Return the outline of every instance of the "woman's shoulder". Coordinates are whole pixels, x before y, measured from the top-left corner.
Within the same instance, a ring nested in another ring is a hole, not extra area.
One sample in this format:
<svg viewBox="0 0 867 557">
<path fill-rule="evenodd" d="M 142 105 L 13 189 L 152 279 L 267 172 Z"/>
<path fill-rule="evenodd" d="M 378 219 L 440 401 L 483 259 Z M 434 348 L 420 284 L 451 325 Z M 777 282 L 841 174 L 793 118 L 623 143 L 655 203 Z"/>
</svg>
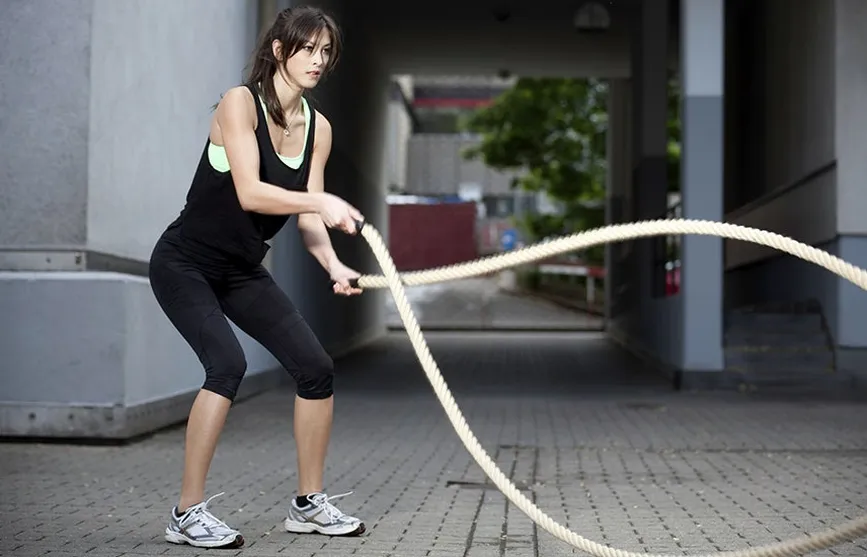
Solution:
<svg viewBox="0 0 867 557">
<path fill-rule="evenodd" d="M 331 131 L 331 124 L 322 112 L 318 111 L 320 110 L 312 107 L 313 112 L 316 116 L 316 131 L 322 130 L 326 130 Z"/>
<path fill-rule="evenodd" d="M 240 85 L 231 88 L 225 91 L 221 98 L 221 102 L 227 102 L 234 105 L 237 104 L 253 106 L 254 98 L 252 93 L 248 87 L 244 85 Z"/>
<path fill-rule="evenodd" d="M 328 134 L 330 136 L 332 129 L 330 122 L 324 114 L 317 109 L 314 108 L 312 111 L 315 116 L 315 131 L 317 134 L 324 133 Z"/>
<path fill-rule="evenodd" d="M 315 114 L 314 138 L 314 151 L 330 152 L 332 140 L 332 131 L 331 124 L 327 118 L 319 110 L 313 109 L 313 113 Z"/>
<path fill-rule="evenodd" d="M 242 118 L 245 122 L 249 121 L 255 126 L 257 119 L 255 103 L 254 97 L 248 87 L 242 85 L 228 89 L 222 96 L 217 108 L 218 115 L 222 115 L 223 118 L 228 117 L 233 119 Z"/>
</svg>

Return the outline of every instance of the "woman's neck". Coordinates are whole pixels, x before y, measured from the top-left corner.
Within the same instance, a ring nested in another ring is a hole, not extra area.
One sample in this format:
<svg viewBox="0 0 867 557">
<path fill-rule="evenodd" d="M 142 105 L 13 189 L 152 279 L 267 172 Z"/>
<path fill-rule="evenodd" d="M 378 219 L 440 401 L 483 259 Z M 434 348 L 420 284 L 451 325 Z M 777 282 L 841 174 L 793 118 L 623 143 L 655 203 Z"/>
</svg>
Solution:
<svg viewBox="0 0 867 557">
<path fill-rule="evenodd" d="M 299 105 L 303 91 L 303 89 L 292 83 L 282 71 L 277 71 L 273 77 L 274 87 L 283 110 L 290 112 L 294 111 Z"/>
</svg>

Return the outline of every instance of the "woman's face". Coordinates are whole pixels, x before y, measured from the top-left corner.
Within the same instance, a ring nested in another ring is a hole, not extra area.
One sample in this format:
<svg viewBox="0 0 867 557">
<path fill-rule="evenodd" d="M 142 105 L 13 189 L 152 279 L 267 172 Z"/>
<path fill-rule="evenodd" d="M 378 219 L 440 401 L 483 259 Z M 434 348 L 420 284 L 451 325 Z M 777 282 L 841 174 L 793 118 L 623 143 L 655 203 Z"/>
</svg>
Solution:
<svg viewBox="0 0 867 557">
<path fill-rule="evenodd" d="M 331 55 L 331 44 L 330 35 L 327 30 L 322 30 L 318 35 L 312 37 L 292 56 L 285 62 L 285 69 L 290 80 L 302 88 L 310 89 L 316 86 L 321 78 L 323 70 L 327 65 Z"/>
</svg>

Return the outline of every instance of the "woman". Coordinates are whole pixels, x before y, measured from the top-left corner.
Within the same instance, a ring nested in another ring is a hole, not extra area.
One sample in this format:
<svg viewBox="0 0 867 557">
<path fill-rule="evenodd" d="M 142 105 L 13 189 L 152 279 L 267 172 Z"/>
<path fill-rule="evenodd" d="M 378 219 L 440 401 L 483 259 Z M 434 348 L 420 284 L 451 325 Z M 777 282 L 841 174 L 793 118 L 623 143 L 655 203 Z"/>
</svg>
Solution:
<svg viewBox="0 0 867 557">
<path fill-rule="evenodd" d="M 326 227 L 354 234 L 362 215 L 342 199 L 324 192 L 323 177 L 332 142 L 329 120 L 310 107 L 302 95 L 334 67 L 340 53 L 340 34 L 333 20 L 317 8 L 299 7 L 281 11 L 254 51 L 251 73 L 244 85 L 229 90 L 217 105 L 206 144 L 180 216 L 166 229 L 155 246 L 150 263 L 150 279 L 155 296 L 168 317 L 196 353 L 205 370 L 206 379 L 193 404 L 187 424 L 184 469 L 180 499 L 172 510 L 165 536 L 168 542 L 203 547 L 242 547 L 243 535 L 212 515 L 204 498 L 205 480 L 224 421 L 246 369 L 245 356 L 227 318 L 269 350 L 296 380 L 294 432 L 298 456 L 299 492 L 289 504 L 285 527 L 289 532 L 356 535 L 364 532 L 363 522 L 338 510 L 323 491 L 323 471 L 333 412 L 332 361 L 298 311 L 261 264 L 268 248 L 265 241 L 273 237 L 292 215 L 298 215 L 298 227 L 308 249 L 329 274 L 336 294 L 353 295 L 361 292 L 348 283 L 360 274 L 341 263 L 333 250 Z"/>
</svg>

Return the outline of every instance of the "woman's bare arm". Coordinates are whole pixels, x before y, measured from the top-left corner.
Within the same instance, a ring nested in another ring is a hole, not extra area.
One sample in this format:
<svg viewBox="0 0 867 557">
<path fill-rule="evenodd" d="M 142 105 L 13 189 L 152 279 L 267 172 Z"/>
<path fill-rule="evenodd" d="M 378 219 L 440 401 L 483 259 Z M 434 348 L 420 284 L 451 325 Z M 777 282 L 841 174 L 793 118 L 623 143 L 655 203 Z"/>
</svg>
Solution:
<svg viewBox="0 0 867 557">
<path fill-rule="evenodd" d="M 326 227 L 321 217 L 317 214 L 303 214 L 298 216 L 298 228 L 302 236 L 303 241 L 308 250 L 317 260 L 327 272 L 331 272 L 334 263 L 339 261 L 333 247 Z M 312 155 L 310 172 L 307 185 L 308 191 L 314 193 L 324 192 L 324 170 L 331 151 L 332 141 L 332 132 L 330 122 L 323 116 L 317 113 L 315 138 Z"/>
</svg>

